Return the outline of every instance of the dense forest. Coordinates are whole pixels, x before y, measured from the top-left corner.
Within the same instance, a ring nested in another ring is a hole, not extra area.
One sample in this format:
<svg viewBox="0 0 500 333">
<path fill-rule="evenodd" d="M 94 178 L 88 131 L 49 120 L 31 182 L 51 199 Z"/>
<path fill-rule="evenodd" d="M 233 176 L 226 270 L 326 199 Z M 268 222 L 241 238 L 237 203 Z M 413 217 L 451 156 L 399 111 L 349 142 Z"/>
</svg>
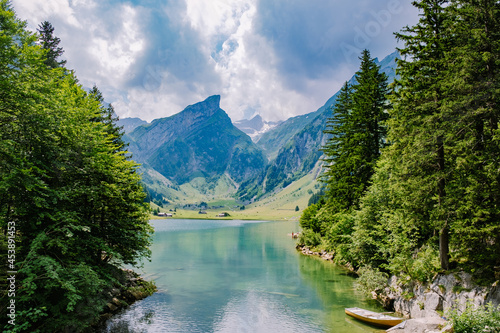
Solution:
<svg viewBox="0 0 500 333">
<path fill-rule="evenodd" d="M 104 291 L 119 284 L 122 264 L 136 264 L 141 257 L 148 256 L 152 229 L 148 223 L 148 210 L 136 163 L 131 160 L 122 141 L 120 129 L 116 126 L 112 107 L 104 103 L 102 95 L 96 87 L 88 91 L 82 88 L 73 72 L 64 67 L 66 62 L 59 59 L 63 51 L 50 23 L 43 22 L 36 33 L 28 31 L 25 23 L 18 19 L 9 2 L 2 0 L 0 6 L 0 250 L 2 261 L 8 265 L 2 271 L 1 323 L 5 330 L 11 332 L 79 332 L 95 320 L 106 304 Z"/>
<path fill-rule="evenodd" d="M 321 247 L 334 252 L 336 261 L 373 276 L 391 274 L 413 281 L 427 281 L 440 271 L 465 270 L 482 279 L 493 280 L 500 264 L 500 132 L 499 127 L 500 105 L 500 3 L 489 0 L 423 0 L 412 3 L 420 10 L 420 22 L 395 34 L 403 46 L 399 49 L 402 59 L 397 61 L 397 80 L 388 89 L 386 78 L 376 70 L 368 51 L 363 52 L 356 83 L 351 86 L 346 83 L 334 108 L 326 130 L 330 137 L 323 149 L 325 164 L 324 180 L 326 192 L 321 201 L 308 207 L 300 218 L 303 231 L 301 241 L 304 245 Z"/>
</svg>

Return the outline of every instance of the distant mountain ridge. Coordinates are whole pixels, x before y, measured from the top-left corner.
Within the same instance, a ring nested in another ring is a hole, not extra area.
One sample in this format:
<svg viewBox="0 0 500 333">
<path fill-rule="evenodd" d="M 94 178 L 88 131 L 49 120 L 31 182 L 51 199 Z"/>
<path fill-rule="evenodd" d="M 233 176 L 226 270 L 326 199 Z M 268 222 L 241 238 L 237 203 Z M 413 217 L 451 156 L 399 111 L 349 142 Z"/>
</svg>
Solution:
<svg viewBox="0 0 500 333">
<path fill-rule="evenodd" d="M 260 115 L 256 115 L 256 116 L 249 120 L 246 119 L 234 122 L 234 125 L 245 133 L 251 137 L 254 142 L 258 141 L 263 134 L 269 131 L 273 128 L 280 124 L 282 122 L 274 122 L 264 121 Z"/>
<path fill-rule="evenodd" d="M 124 136 L 124 140 L 129 143 L 129 150 L 133 155 L 134 160 L 142 164 L 143 180 L 148 189 L 169 200 L 175 200 L 175 196 L 185 190 L 189 199 L 192 188 L 214 197 L 223 193 L 248 203 L 269 195 L 314 171 L 316 177 L 320 169 L 322 152 L 320 150 L 327 138 L 324 132 L 328 118 L 332 116 L 332 108 L 338 96 L 338 91 L 321 107 L 313 112 L 291 118 L 278 124 L 267 123 L 259 116 L 233 124 L 225 111 L 220 108 L 220 95 L 210 96 L 204 101 L 189 106 L 179 113 L 144 124 L 135 120 L 130 120 L 131 126 L 141 124 Z M 395 79 L 395 59 L 400 56 L 395 52 L 377 63 L 381 66 L 381 70 L 388 75 L 390 83 Z M 355 75 L 348 82 L 355 83 Z M 254 135 L 254 143 L 248 134 Z"/>
<path fill-rule="evenodd" d="M 267 162 L 263 153 L 251 140 L 248 136 L 233 125 L 228 115 L 220 107 L 220 95 L 208 97 L 205 101 L 186 107 L 182 112 L 166 118 L 156 119 L 149 124 L 140 126 L 124 136 L 125 141 L 129 143 L 129 150 L 133 155 L 134 160 L 144 165 L 143 168 L 151 168 L 170 181 L 175 185 L 180 185 L 201 177 L 215 183 L 222 177 L 229 178 L 236 186 L 247 179 L 254 176 L 264 168 Z"/>
<path fill-rule="evenodd" d="M 244 201 L 252 201 L 283 187 L 311 172 L 322 156 L 321 147 L 325 144 L 327 137 L 323 132 L 326 128 L 326 120 L 333 116 L 332 109 L 340 92 L 337 92 L 321 107 L 317 111 L 301 116 L 288 119 L 270 131 L 264 134 L 257 143 L 265 152 L 268 157 L 275 157 L 261 173 L 248 180 L 239 187 L 237 196 Z M 389 83 L 395 80 L 396 59 L 400 57 L 397 51 L 385 57 L 382 61 L 375 60 L 380 67 L 380 71 L 386 73 Z M 352 85 L 355 81 L 355 75 L 349 81 Z"/>
<path fill-rule="evenodd" d="M 118 126 L 122 127 L 125 133 L 129 133 L 139 126 L 148 124 L 148 122 L 143 120 L 139 118 L 120 118 L 117 123 Z"/>
</svg>

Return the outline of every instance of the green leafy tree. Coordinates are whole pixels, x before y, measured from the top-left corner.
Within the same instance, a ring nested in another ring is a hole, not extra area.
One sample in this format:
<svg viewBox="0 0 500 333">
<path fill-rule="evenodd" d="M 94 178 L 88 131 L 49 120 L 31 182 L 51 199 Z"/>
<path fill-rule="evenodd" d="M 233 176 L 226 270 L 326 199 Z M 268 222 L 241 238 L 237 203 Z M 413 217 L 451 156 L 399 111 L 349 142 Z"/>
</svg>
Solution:
<svg viewBox="0 0 500 333">
<path fill-rule="evenodd" d="M 16 249 L 17 291 L 16 295 L 17 325 L 4 327 L 7 332 L 37 332 L 82 331 L 96 318 L 106 302 L 106 289 L 120 283 L 120 266 L 124 264 L 136 264 L 140 258 L 151 254 L 148 248 L 152 230 L 147 221 L 148 209 L 136 164 L 128 158 L 105 120 L 99 118 L 105 107 L 100 101 L 84 91 L 73 74 L 60 67 L 52 68 L 45 63 L 47 52 L 37 45 L 37 36 L 27 31 L 24 23 L 17 19 L 7 0 L 0 0 L 0 225 L 1 235 L 5 238 L 8 222 L 16 225 Z M 1 308 L 0 315 L 5 318 L 5 308 Z"/>
</svg>

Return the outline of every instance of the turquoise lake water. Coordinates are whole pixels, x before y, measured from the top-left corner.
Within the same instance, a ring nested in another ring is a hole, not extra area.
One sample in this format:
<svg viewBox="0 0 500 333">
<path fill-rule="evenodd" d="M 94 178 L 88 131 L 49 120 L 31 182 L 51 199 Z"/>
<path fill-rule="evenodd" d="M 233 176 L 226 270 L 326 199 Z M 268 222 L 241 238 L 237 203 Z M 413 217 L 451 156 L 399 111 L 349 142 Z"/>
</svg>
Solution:
<svg viewBox="0 0 500 333">
<path fill-rule="evenodd" d="M 354 279 L 332 264 L 317 258 L 304 256 L 295 249 L 296 241 L 288 235 L 299 230 L 298 222 L 258 222 L 218 220 L 186 220 L 167 219 L 150 221 L 155 229 L 151 262 L 146 262 L 140 271 L 145 278 L 155 280 L 159 291 L 150 297 L 136 303 L 126 310 L 112 318 L 108 323 L 105 332 L 189 332 L 334 332 L 339 333 L 384 332 L 365 325 L 346 316 L 344 312 L 345 307 L 361 307 L 379 311 L 383 311 L 376 303 L 355 292 L 353 285 Z"/>
</svg>

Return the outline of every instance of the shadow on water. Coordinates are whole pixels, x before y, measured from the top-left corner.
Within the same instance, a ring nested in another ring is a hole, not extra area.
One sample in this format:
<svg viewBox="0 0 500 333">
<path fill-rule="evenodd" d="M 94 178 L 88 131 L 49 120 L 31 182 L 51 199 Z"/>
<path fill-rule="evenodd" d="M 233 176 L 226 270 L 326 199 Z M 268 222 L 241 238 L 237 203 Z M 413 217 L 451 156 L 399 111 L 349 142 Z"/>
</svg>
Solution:
<svg viewBox="0 0 500 333">
<path fill-rule="evenodd" d="M 306 284 L 311 287 L 311 291 L 320 299 L 320 307 L 324 314 L 323 328 L 329 332 L 384 332 L 384 330 L 378 329 L 364 324 L 345 315 L 344 309 L 351 307 L 359 307 L 376 311 L 384 311 L 381 307 L 375 300 L 367 299 L 360 293 L 355 290 L 354 285 L 354 279 L 348 271 L 333 264 L 317 257 L 305 256 L 301 254 L 299 259 L 300 271 L 301 276 Z"/>
</svg>

